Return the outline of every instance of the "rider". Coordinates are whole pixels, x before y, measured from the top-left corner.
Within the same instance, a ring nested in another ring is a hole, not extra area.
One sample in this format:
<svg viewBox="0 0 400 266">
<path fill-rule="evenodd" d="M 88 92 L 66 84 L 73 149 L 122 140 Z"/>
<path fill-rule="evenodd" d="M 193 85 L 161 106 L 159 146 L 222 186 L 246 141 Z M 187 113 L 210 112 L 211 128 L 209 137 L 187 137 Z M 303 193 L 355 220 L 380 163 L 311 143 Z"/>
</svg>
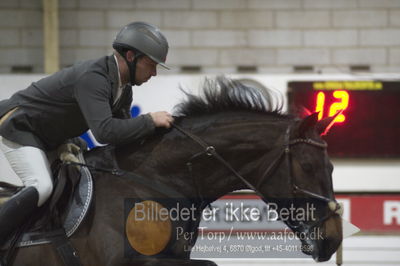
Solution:
<svg viewBox="0 0 400 266">
<path fill-rule="evenodd" d="M 173 119 L 169 113 L 161 111 L 147 114 L 132 118 L 130 112 L 132 97 L 132 86 L 141 84 L 157 74 L 156 68 L 158 64 L 168 69 L 165 64 L 169 43 L 157 27 L 143 22 L 135 22 L 127 25 L 118 33 L 113 42 L 114 51 L 112 55 L 93 60 L 86 61 L 60 71 L 33 83 L 27 88 L 16 93 L 8 100 L 0 101 L 0 149 L 17 175 L 24 184 L 24 188 L 4 203 L 0 210 L 0 246 L 6 242 L 12 234 L 36 209 L 44 204 L 53 191 L 52 177 L 46 152 L 53 150 L 71 138 L 78 136 L 90 129 L 99 142 L 116 145 L 136 141 L 153 134 L 155 127 L 170 127 Z"/>
</svg>

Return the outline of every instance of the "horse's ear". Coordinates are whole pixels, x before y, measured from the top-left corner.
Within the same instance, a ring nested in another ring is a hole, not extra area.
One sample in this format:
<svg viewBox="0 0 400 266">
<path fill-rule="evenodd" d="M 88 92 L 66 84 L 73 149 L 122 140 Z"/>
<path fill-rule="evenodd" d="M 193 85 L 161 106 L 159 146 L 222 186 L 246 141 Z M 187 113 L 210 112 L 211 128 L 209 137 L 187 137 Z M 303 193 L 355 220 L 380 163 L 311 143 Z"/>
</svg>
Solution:
<svg viewBox="0 0 400 266">
<path fill-rule="evenodd" d="M 300 107 L 299 108 L 299 114 L 301 118 L 304 118 L 312 114 L 312 112 L 310 110 L 303 106 L 302 106 Z"/>
<path fill-rule="evenodd" d="M 305 134 L 305 132 L 317 125 L 318 119 L 318 112 L 316 112 L 309 115 L 302 120 L 299 126 L 298 131 L 299 135 L 301 136 Z"/>
<path fill-rule="evenodd" d="M 330 129 L 332 127 L 337 116 L 341 114 L 343 110 L 337 112 L 334 116 L 325 118 L 319 121 L 318 122 L 316 128 L 319 135 L 326 135 Z"/>
</svg>

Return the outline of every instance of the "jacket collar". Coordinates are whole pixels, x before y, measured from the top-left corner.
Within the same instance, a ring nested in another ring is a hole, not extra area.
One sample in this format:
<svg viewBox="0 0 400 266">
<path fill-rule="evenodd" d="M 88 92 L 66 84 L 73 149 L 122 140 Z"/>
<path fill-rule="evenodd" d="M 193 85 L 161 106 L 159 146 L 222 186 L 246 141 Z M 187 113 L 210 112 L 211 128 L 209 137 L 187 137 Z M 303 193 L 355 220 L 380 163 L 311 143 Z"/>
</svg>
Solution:
<svg viewBox="0 0 400 266">
<path fill-rule="evenodd" d="M 111 84 L 112 90 L 112 97 L 114 100 L 117 94 L 119 83 L 119 77 L 117 65 L 113 55 L 111 55 L 107 57 L 107 64 L 108 72 Z"/>
</svg>

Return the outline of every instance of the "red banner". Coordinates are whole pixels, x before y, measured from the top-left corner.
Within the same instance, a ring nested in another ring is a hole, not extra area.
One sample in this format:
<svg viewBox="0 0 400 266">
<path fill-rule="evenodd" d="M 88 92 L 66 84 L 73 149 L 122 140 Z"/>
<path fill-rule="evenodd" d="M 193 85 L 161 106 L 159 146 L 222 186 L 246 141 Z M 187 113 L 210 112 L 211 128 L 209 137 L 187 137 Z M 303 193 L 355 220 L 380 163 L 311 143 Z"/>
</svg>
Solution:
<svg viewBox="0 0 400 266">
<path fill-rule="evenodd" d="M 360 228 L 361 232 L 382 233 L 400 233 L 400 193 L 398 194 L 362 194 L 364 195 L 340 194 L 336 195 L 336 199 L 343 204 L 344 208 L 343 218 Z M 223 197 L 213 204 L 220 204 L 222 207 L 228 204 L 224 201 L 235 202 L 243 202 L 244 205 L 256 206 L 261 209 L 262 202 L 257 195 L 246 195 L 234 194 Z M 250 226 L 250 223 L 238 223 L 235 228 L 237 230 L 259 230 L 264 231 L 273 230 L 280 230 L 283 224 L 281 223 L 269 223 L 267 229 L 263 223 L 256 223 L 256 228 L 254 225 Z M 208 229 L 218 230 L 227 226 L 225 224 L 218 226 L 214 224 L 210 224 Z"/>
<path fill-rule="evenodd" d="M 400 232 L 400 194 L 392 195 L 377 195 L 337 195 L 337 200 L 345 204 L 345 213 L 344 218 L 360 228 L 362 232 Z"/>
</svg>

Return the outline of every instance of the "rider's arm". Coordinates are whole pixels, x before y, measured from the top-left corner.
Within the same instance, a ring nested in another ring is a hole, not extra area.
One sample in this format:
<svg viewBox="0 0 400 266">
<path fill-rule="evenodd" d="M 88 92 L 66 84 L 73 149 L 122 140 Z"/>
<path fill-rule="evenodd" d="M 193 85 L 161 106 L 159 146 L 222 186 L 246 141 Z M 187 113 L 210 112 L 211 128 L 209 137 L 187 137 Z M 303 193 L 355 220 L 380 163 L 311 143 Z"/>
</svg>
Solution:
<svg viewBox="0 0 400 266">
<path fill-rule="evenodd" d="M 105 77 L 96 73 L 87 73 L 81 77 L 74 90 L 75 97 L 90 129 L 97 140 L 102 143 L 113 144 L 119 144 L 129 142 L 138 141 L 154 132 L 155 126 L 151 117 L 149 114 L 127 119 L 114 118 L 111 109 L 111 88 L 109 83 Z"/>
</svg>

